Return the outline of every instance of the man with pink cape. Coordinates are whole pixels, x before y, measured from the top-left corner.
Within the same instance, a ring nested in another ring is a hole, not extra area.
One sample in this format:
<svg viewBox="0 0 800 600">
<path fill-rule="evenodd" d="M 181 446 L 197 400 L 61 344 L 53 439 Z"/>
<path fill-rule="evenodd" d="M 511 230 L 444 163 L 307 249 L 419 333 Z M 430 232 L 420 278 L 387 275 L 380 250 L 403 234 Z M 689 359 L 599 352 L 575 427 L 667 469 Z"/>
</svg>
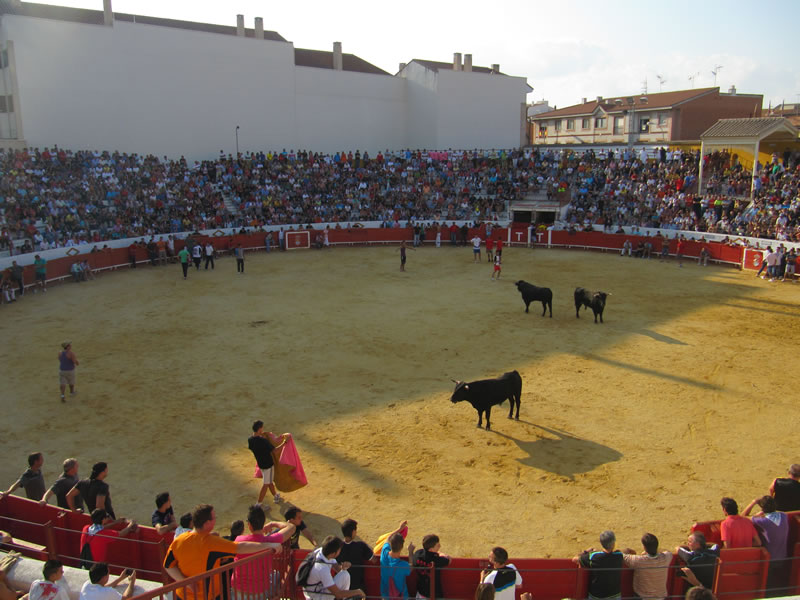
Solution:
<svg viewBox="0 0 800 600">
<path fill-rule="evenodd" d="M 271 432 L 263 431 L 263 421 L 256 421 L 253 425 L 253 434 L 248 441 L 248 446 L 253 453 L 257 463 L 255 477 L 262 478 L 262 487 L 259 494 L 258 503 L 262 502 L 268 489 L 272 494 L 275 502 L 280 503 L 282 499 L 276 488 L 282 492 L 290 492 L 299 489 L 308 483 L 294 442 L 289 432 L 278 436 Z"/>
</svg>

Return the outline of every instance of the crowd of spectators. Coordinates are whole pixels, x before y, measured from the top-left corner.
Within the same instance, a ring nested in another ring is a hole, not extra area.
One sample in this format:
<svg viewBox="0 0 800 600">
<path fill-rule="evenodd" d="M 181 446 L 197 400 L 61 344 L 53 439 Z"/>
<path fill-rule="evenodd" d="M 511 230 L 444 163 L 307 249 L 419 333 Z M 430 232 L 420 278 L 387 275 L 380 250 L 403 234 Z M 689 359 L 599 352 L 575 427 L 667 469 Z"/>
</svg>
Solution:
<svg viewBox="0 0 800 600">
<path fill-rule="evenodd" d="M 800 238 L 800 156 L 788 152 L 764 166 L 758 164 L 754 200 L 750 199 L 751 173 L 729 152 L 715 152 L 704 157 L 704 190 L 698 190 L 699 153 L 678 150 L 605 152 L 531 149 L 509 151 L 425 152 L 420 150 L 378 153 L 342 152 L 331 155 L 294 150 L 233 156 L 220 154 L 217 160 L 194 162 L 115 152 L 74 151 L 55 149 L 0 152 L 0 250 L 19 244 L 21 252 L 114 239 L 227 227 L 378 221 L 385 225 L 418 220 L 496 220 L 508 203 L 539 191 L 552 198 L 561 192 L 572 201 L 567 220 L 574 224 L 611 226 L 622 225 L 715 232 L 793 241 Z"/>
</svg>

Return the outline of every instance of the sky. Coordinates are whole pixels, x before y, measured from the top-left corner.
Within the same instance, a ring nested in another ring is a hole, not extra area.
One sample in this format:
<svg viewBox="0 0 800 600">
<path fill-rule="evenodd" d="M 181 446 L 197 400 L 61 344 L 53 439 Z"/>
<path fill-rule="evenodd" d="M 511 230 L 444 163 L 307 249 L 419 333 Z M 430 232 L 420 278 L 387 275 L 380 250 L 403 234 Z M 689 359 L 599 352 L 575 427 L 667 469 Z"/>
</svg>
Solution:
<svg viewBox="0 0 800 600">
<path fill-rule="evenodd" d="M 608 0 L 604 2 L 585 0 L 505 0 L 501 2 L 464 0 L 457 2 L 442 0 L 387 2 L 361 0 L 278 2 L 231 0 L 224 2 L 169 0 L 112 0 L 113 11 L 235 26 L 237 13 L 245 16 L 245 26 L 252 29 L 255 16 L 263 17 L 265 29 L 275 31 L 299 48 L 331 50 L 335 41 L 342 42 L 344 52 L 354 54 L 394 75 L 400 64 L 415 58 L 451 62 L 455 52 L 473 55 L 473 65 L 488 66 L 497 63 L 505 74 L 524 77 L 534 89 L 527 102 L 546 100 L 552 106 L 563 107 L 579 103 L 582 98 L 606 97 L 717 86 L 726 92 L 733 84 L 739 93 L 764 94 L 764 106 L 800 102 L 800 37 L 795 30 L 800 0 L 774 0 L 766 4 L 739 0 Z M 102 0 L 56 0 L 49 3 L 102 10 Z"/>
</svg>

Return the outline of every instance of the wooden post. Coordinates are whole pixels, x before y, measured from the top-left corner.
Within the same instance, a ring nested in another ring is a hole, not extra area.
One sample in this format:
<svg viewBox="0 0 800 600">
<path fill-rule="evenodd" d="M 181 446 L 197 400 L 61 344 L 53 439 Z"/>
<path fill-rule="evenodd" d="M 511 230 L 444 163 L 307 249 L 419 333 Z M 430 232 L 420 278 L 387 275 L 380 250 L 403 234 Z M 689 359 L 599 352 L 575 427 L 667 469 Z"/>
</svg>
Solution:
<svg viewBox="0 0 800 600">
<path fill-rule="evenodd" d="M 47 542 L 46 546 L 49 558 L 52 559 L 57 559 L 58 554 L 57 550 L 55 537 L 51 520 L 44 523 L 46 542 Z"/>
</svg>

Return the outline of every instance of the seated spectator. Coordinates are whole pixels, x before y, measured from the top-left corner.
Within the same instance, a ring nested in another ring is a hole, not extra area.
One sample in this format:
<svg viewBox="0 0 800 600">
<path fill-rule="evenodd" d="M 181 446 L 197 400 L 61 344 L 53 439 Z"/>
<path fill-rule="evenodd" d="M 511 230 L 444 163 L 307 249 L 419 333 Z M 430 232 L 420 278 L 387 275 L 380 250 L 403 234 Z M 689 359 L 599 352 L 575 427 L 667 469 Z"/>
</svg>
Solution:
<svg viewBox="0 0 800 600">
<path fill-rule="evenodd" d="M 687 545 L 677 547 L 675 552 L 680 559 L 686 563 L 686 567 L 681 568 L 681 572 L 693 586 L 712 588 L 719 552 L 717 547 L 708 547 L 703 532 L 696 531 L 689 535 Z"/>
<path fill-rule="evenodd" d="M 232 578 L 232 585 L 234 589 L 249 595 L 273 597 L 279 583 L 279 574 L 273 570 L 271 554 L 267 554 L 260 562 L 251 562 L 247 565 L 235 569 Z M 263 508 L 258 503 L 249 508 L 247 519 L 250 534 L 237 536 L 234 542 L 251 542 L 266 543 L 274 551 L 280 550 L 283 542 L 287 540 L 295 530 L 294 525 L 288 523 L 272 522 L 265 524 L 266 517 Z M 276 533 L 265 535 L 265 531 L 279 527 Z M 241 556 L 236 556 L 235 561 L 242 560 Z M 264 575 L 269 573 L 269 579 Z"/>
<path fill-rule="evenodd" d="M 720 503 L 725 517 L 720 526 L 723 548 L 738 548 L 760 546 L 761 542 L 757 532 L 752 522 L 738 514 L 738 506 L 735 500 L 727 497 L 723 497 Z"/>
<path fill-rule="evenodd" d="M 231 523 L 230 530 L 230 534 L 222 537 L 224 538 L 233 541 L 239 536 L 244 533 L 244 522 L 241 520 L 236 520 Z"/>
<path fill-rule="evenodd" d="M 178 525 L 175 519 L 170 496 L 168 492 L 162 492 L 155 497 L 156 508 L 151 517 L 151 521 L 152 525 L 160 535 L 164 535 L 176 529 Z"/>
<path fill-rule="evenodd" d="M 702 245 L 700 253 L 697 261 L 698 265 L 704 266 L 708 266 L 708 262 L 710 255 L 710 253 L 706 245 Z"/>
<path fill-rule="evenodd" d="M 28 600 L 70 600 L 70 590 L 66 580 L 63 578 L 64 572 L 62 563 L 58 560 L 50 559 L 45 562 L 43 568 L 43 579 L 37 579 L 32 582 L 28 596 Z"/>
<path fill-rule="evenodd" d="M 348 571 L 350 575 L 350 586 L 354 589 L 364 589 L 364 565 L 374 559 L 372 549 L 364 542 L 356 539 L 358 523 L 352 519 L 346 519 L 342 524 L 341 528 L 343 535 L 343 545 L 340 553 L 336 560 L 340 563 L 348 562 L 351 565 Z"/>
<path fill-rule="evenodd" d="M 644 551 L 638 556 L 633 549 L 628 548 L 623 551 L 623 559 L 626 565 L 634 569 L 633 588 L 636 595 L 643 600 L 662 600 L 667 597 L 667 580 L 672 559 L 672 553 L 668 551 L 658 552 L 659 543 L 657 537 L 650 533 L 645 533 L 642 537 L 641 541 Z"/>
<path fill-rule="evenodd" d="M 439 537 L 433 534 L 423 536 L 422 547 L 414 553 L 414 565 L 417 569 L 417 598 L 430 598 L 431 586 L 430 568 L 434 567 L 434 582 L 435 598 L 445 598 L 442 588 L 442 578 L 438 571 L 450 564 L 450 556 L 439 552 L 441 545 Z"/>
<path fill-rule="evenodd" d="M 136 577 L 136 572 L 132 571 L 129 575 L 127 570 L 109 584 L 110 575 L 108 565 L 104 563 L 97 563 L 89 570 L 89 580 L 85 582 L 81 589 L 80 593 L 79 600 L 126 600 L 132 597 L 134 592 Z M 129 579 L 125 591 L 121 594 L 117 591 L 114 588 L 126 579 Z"/>
<path fill-rule="evenodd" d="M 80 262 L 78 260 L 72 264 L 70 268 L 70 272 L 75 282 L 80 282 L 84 280 L 83 274 Z"/>
<path fill-rule="evenodd" d="M 29 468 L 5 491 L 0 493 L 0 499 L 9 494 L 21 486 L 24 490 L 27 498 L 39 501 L 45 495 L 45 488 L 44 479 L 41 471 L 44 460 L 42 453 L 38 452 L 29 455 L 28 460 Z"/>
<path fill-rule="evenodd" d="M 688 590 L 685 596 L 685 600 L 717 600 L 716 595 L 712 592 L 710 588 L 706 588 L 702 586 L 695 586 Z"/>
<path fill-rule="evenodd" d="M 414 545 L 409 542 L 408 561 L 403 560 L 401 556 L 405 543 L 405 539 L 401 533 L 395 533 L 390 536 L 388 541 L 383 545 L 380 558 L 381 571 L 381 579 L 380 588 L 382 599 L 403 600 L 408 599 L 408 592 L 406 578 L 410 575 L 413 562 Z"/>
<path fill-rule="evenodd" d="M 191 532 L 193 528 L 192 517 L 192 512 L 184 513 L 180 518 L 178 527 L 176 527 L 173 539 L 185 533 Z"/>
<path fill-rule="evenodd" d="M 485 583 L 492 584 L 495 590 L 495 597 L 499 600 L 513 600 L 516 595 L 516 588 L 521 586 L 523 582 L 522 576 L 513 564 L 509 562 L 508 553 L 503 547 L 494 547 L 489 556 L 489 567 L 482 571 L 480 577 L 480 582 Z"/>
<path fill-rule="evenodd" d="M 312 551 L 314 555 L 314 563 L 306 586 L 302 589 L 306 600 L 330 600 L 331 595 L 335 598 L 366 598 L 366 594 L 360 589 L 350 589 L 350 579 L 348 571 L 349 563 L 340 564 L 336 562 L 343 543 L 341 539 L 333 536 L 327 536 L 323 541 L 322 546 Z"/>
<path fill-rule="evenodd" d="M 597 551 L 591 548 L 571 559 L 582 567 L 590 570 L 588 596 L 589 600 L 619 600 L 621 595 L 621 569 L 623 565 L 623 556 L 621 552 L 615 549 L 616 539 L 614 531 L 606 530 L 600 535 L 601 551 Z"/>
<path fill-rule="evenodd" d="M 12 285 L 8 268 L 0 276 L 0 290 L 2 293 L 2 302 L 8 304 L 16 301 L 16 291 Z"/>
<path fill-rule="evenodd" d="M 630 240 L 626 239 L 623 244 L 620 255 L 623 256 L 627 255 L 630 256 L 632 255 L 632 244 Z"/>
<path fill-rule="evenodd" d="M 114 521 L 103 509 L 95 509 L 91 514 L 92 525 L 83 526 L 80 544 L 80 555 L 83 567 L 88 568 L 94 563 L 107 561 L 109 548 L 115 539 L 124 538 L 137 529 L 137 522 L 128 519 L 124 528 L 118 531 L 111 528 L 123 521 Z"/>
<path fill-rule="evenodd" d="M 67 501 L 67 495 L 72 488 L 76 485 L 79 480 L 78 475 L 78 461 L 74 458 L 68 458 L 63 463 L 63 473 L 47 491 L 41 499 L 39 504 L 46 504 L 49 497 L 55 494 L 56 498 L 56 503 L 60 508 L 69 509 L 69 505 Z M 73 500 L 80 511 L 83 509 L 83 502 L 78 494 Z"/>
<path fill-rule="evenodd" d="M 770 554 L 770 562 L 767 587 L 770 592 L 767 596 L 781 596 L 786 595 L 791 562 L 787 560 L 789 553 L 788 543 L 790 528 L 789 518 L 785 513 L 777 511 L 775 499 L 771 496 L 767 495 L 752 501 L 742 512 L 742 517 L 747 517 L 757 503 L 762 510 L 752 517 L 752 522 L 759 534 L 762 544 Z"/>
<path fill-rule="evenodd" d="M 789 477 L 774 479 L 769 489 L 770 493 L 775 499 L 776 505 L 776 509 L 782 511 L 791 511 L 800 510 L 800 464 L 791 464 L 788 473 Z"/>
</svg>

